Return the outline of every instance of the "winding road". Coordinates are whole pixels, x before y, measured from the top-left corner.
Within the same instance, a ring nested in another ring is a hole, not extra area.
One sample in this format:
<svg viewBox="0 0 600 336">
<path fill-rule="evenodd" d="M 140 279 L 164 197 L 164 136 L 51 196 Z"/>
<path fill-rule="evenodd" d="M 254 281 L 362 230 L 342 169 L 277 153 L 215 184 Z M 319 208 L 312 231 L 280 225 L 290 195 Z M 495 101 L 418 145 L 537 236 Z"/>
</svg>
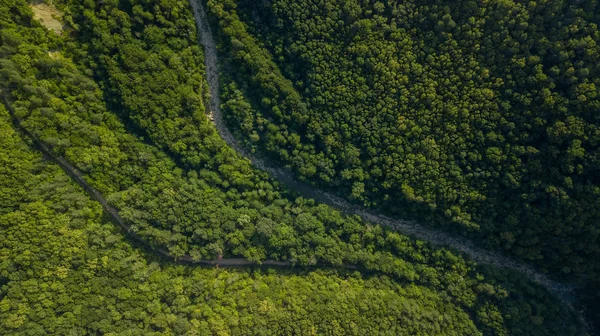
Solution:
<svg viewBox="0 0 600 336">
<path fill-rule="evenodd" d="M 466 239 L 452 236 L 445 232 L 430 228 L 413 221 L 394 219 L 374 213 L 366 208 L 351 204 L 337 196 L 321 191 L 306 183 L 296 180 L 290 170 L 282 169 L 274 166 L 243 148 L 236 140 L 225 124 L 220 108 L 218 57 L 215 43 L 207 17 L 202 0 L 189 0 L 193 10 L 201 44 L 204 48 L 205 54 L 205 65 L 210 92 L 209 109 L 213 116 L 213 122 L 220 135 L 230 147 L 234 148 L 239 154 L 249 159 L 255 167 L 266 172 L 289 188 L 306 197 L 328 205 L 347 214 L 357 214 L 367 221 L 389 227 L 394 230 L 421 240 L 428 241 L 436 245 L 450 247 L 463 253 L 478 263 L 491 265 L 502 268 L 512 269 L 524 274 L 530 279 L 545 287 L 567 302 L 572 302 L 576 299 L 572 293 L 576 286 L 558 282 L 537 271 L 532 267 L 509 258 L 499 252 L 489 251 L 476 246 L 473 242 Z"/>
</svg>

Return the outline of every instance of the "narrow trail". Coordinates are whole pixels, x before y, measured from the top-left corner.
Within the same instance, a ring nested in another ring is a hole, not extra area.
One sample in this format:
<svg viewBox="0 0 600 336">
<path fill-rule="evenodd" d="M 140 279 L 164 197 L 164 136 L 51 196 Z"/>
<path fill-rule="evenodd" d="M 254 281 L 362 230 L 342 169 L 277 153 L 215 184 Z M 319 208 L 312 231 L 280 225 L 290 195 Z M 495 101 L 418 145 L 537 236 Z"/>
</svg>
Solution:
<svg viewBox="0 0 600 336">
<path fill-rule="evenodd" d="M 516 261 L 503 255 L 499 252 L 489 251 L 477 246 L 471 241 L 464 238 L 454 237 L 445 232 L 421 225 L 414 221 L 394 219 L 377 214 L 364 207 L 351 204 L 339 197 L 317 189 L 312 185 L 296 180 L 290 170 L 282 169 L 270 164 L 263 159 L 249 152 L 239 144 L 226 126 L 220 108 L 220 98 L 218 60 L 216 46 L 207 17 L 202 0 L 190 0 L 199 34 L 200 44 L 204 47 L 205 57 L 205 65 L 210 92 L 209 110 L 213 115 L 213 122 L 220 135 L 230 147 L 234 149 L 241 155 L 249 159 L 255 167 L 268 173 L 292 190 L 297 192 L 307 198 L 312 198 L 318 202 L 326 204 L 347 214 L 357 214 L 367 221 L 389 227 L 398 232 L 441 246 L 446 246 L 460 251 L 478 263 L 515 270 L 525 275 L 530 279 L 543 286 L 554 293 L 567 303 L 572 303 L 577 299 L 572 291 L 578 287 L 561 283 L 553 280 L 528 265 Z"/>
</svg>

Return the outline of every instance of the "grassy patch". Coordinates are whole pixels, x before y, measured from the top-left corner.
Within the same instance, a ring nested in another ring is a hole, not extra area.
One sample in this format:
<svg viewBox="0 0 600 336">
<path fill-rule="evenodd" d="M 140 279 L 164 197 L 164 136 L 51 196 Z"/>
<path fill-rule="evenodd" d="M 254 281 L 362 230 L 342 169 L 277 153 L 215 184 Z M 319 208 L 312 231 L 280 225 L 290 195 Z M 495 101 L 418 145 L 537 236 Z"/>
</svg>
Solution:
<svg viewBox="0 0 600 336">
<path fill-rule="evenodd" d="M 59 20 L 62 16 L 61 12 L 54 7 L 48 4 L 39 1 L 31 4 L 30 6 L 34 14 L 34 18 L 40 22 L 43 26 L 50 30 L 54 31 L 55 33 L 60 34 L 63 30 L 64 25 Z"/>
</svg>

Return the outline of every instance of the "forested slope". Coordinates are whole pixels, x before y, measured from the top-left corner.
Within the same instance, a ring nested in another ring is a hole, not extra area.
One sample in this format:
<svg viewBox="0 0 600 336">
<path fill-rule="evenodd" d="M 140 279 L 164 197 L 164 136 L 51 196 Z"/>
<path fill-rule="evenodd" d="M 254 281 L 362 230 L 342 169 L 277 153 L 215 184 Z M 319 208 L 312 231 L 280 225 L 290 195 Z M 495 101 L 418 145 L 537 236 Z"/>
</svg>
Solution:
<svg viewBox="0 0 600 336">
<path fill-rule="evenodd" d="M 332 333 L 361 335 L 391 331 L 395 334 L 413 335 L 419 333 L 455 335 L 480 333 L 467 314 L 435 292 L 423 287 L 398 285 L 386 278 L 323 271 L 311 272 L 282 272 L 242 270 L 211 270 L 171 265 L 167 262 L 144 254 L 126 242 L 118 228 L 102 218 L 101 206 L 89 199 L 56 165 L 48 163 L 11 128 L 10 118 L 4 107 L 0 107 L 0 157 L 2 161 L 0 216 L 0 233 L 2 237 L 0 264 L 0 327 L 3 335 L 22 334 L 36 335 L 101 334 L 127 335 L 288 334 Z M 349 310 L 335 307 L 355 307 Z"/>
<path fill-rule="evenodd" d="M 10 125 L 7 109 L 0 107 L 1 152 L 0 275 L 0 319 L 9 333 L 50 334 L 84 333 L 147 334 L 244 334 L 334 333 L 359 335 L 391 332 L 395 334 L 451 334 L 578 335 L 583 331 L 575 313 L 542 288 L 509 271 L 480 267 L 445 249 L 439 249 L 368 223 L 291 195 L 279 188 L 224 144 L 203 114 L 202 52 L 195 45 L 197 38 L 187 2 L 175 0 L 143 2 L 64 3 L 68 37 L 47 32 L 33 19 L 25 1 L 2 5 L 0 16 L 0 87 L 24 127 L 81 171 L 88 183 L 101 192 L 138 234 L 153 246 L 167 249 L 174 257 L 188 254 L 197 259 L 236 256 L 259 262 L 267 258 L 286 260 L 302 265 L 353 263 L 371 271 L 363 274 L 329 271 L 308 273 L 299 271 L 261 273 L 205 270 L 169 265 L 170 261 L 139 253 L 123 240 L 123 234 L 101 217 L 101 206 L 91 201 L 56 166 L 43 161 L 40 154 L 30 150 Z M 130 24 L 139 20 L 149 20 L 140 26 Z"/>
<path fill-rule="evenodd" d="M 600 197 L 600 125 L 598 9 L 594 1 L 522 1 L 431 1 L 275 1 L 211 0 L 207 2 L 221 39 L 223 55 L 229 59 L 224 67 L 230 78 L 222 88 L 231 126 L 247 139 L 247 144 L 290 166 L 301 178 L 335 190 L 353 200 L 400 217 L 414 216 L 424 223 L 435 224 L 479 238 L 485 246 L 504 248 L 518 257 L 567 278 L 594 277 L 599 269 Z"/>
</svg>

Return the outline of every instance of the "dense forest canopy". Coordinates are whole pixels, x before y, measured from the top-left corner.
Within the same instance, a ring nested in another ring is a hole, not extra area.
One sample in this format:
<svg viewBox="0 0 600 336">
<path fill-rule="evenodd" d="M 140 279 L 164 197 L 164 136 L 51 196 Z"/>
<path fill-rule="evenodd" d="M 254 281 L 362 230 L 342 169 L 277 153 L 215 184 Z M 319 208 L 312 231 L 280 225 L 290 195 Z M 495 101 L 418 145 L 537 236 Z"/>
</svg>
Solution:
<svg viewBox="0 0 600 336">
<path fill-rule="evenodd" d="M 223 91 L 230 124 L 248 145 L 291 167 L 298 177 L 337 191 L 350 199 L 400 217 L 414 216 L 424 223 L 442 226 L 477 238 L 486 246 L 500 248 L 568 279 L 597 276 L 600 265 L 600 94 L 600 31 L 597 26 L 600 18 L 596 1 L 398 1 L 323 0 L 289 1 L 209 0 L 208 5 L 221 38 L 223 55 L 227 57 L 223 67 L 231 78 L 224 83 Z"/>
<path fill-rule="evenodd" d="M 574 311 L 546 290 L 517 273 L 478 265 L 446 249 L 432 246 L 293 195 L 226 146 L 206 117 L 205 103 L 207 92 L 202 54 L 188 2 L 181 0 L 57 1 L 65 24 L 62 36 L 44 29 L 34 18 L 26 0 L 0 4 L 0 267 L 0 327 L 8 334 L 119 334 L 138 335 L 161 334 L 311 334 L 542 335 L 581 335 L 583 328 Z M 243 257 L 258 264 L 265 259 L 287 260 L 299 265 L 318 265 L 324 270 L 219 270 L 177 265 L 129 244 L 122 233 L 101 210 L 59 167 L 43 156 L 19 129 L 18 124 L 78 169 L 89 184 L 101 192 L 137 234 L 154 247 L 165 249 L 173 256 L 189 255 L 196 259 Z M 355 265 L 366 272 L 339 270 L 342 264 Z"/>
<path fill-rule="evenodd" d="M 444 299 L 443 295 L 425 287 L 400 285 L 385 277 L 370 276 L 363 279 L 359 273 L 315 272 L 278 272 L 268 271 L 205 269 L 170 265 L 163 260 L 156 260 L 129 245 L 115 226 L 103 219 L 100 206 L 88 198 L 58 167 L 42 159 L 11 127 L 10 118 L 4 107 L 0 107 L 0 155 L 3 169 L 0 184 L 0 232 L 3 242 L 0 248 L 0 326 L 3 335 L 59 335 L 80 334 L 145 335 L 310 334 L 314 332 L 343 335 L 359 335 L 390 332 L 397 334 L 413 335 L 419 333 L 457 335 L 464 334 L 481 335 L 466 312 Z M 350 311 L 339 307 L 354 307 Z"/>
</svg>

